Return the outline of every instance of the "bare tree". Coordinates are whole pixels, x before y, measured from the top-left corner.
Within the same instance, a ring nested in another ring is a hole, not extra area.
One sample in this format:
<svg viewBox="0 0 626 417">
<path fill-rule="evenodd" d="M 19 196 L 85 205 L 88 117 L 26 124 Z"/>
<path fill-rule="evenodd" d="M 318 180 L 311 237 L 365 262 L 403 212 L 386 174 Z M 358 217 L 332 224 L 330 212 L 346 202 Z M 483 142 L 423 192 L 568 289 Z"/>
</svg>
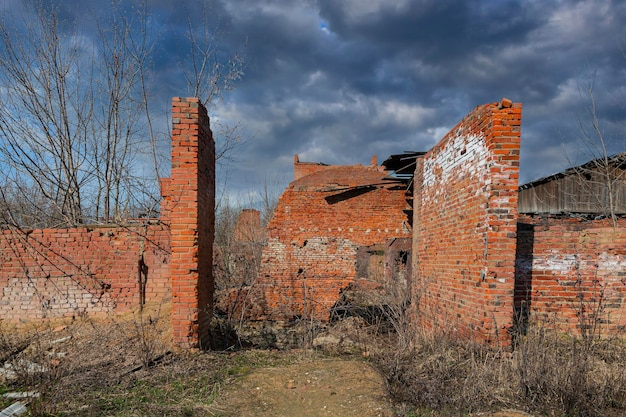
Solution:
<svg viewBox="0 0 626 417">
<path fill-rule="evenodd" d="M 266 233 L 267 227 L 277 205 L 279 194 L 283 188 L 285 182 L 278 177 L 266 179 L 257 187 L 257 192 L 249 195 L 242 201 L 232 201 L 226 193 L 216 211 L 216 219 L 214 253 L 214 269 L 216 289 L 216 301 L 217 311 L 224 315 L 224 323 L 230 331 L 240 332 L 248 313 L 257 307 L 256 302 L 255 287 L 260 269 L 263 249 L 266 245 Z"/>
<path fill-rule="evenodd" d="M 136 213 L 138 208 L 153 212 L 159 205 L 158 180 L 161 174 L 160 163 L 166 159 L 169 134 L 158 130 L 153 122 L 156 105 L 153 100 L 154 88 L 150 75 L 157 37 L 150 25 L 153 20 L 147 0 L 131 6 L 120 0 L 112 0 L 110 9 L 88 16 L 89 27 L 82 27 L 74 20 L 62 19 L 60 9 L 49 2 L 40 0 L 33 3 L 24 3 L 22 9 L 5 9 L 0 16 L 0 79 L 3 88 L 0 92 L 0 161 L 3 165 L 4 178 L 0 178 L 0 187 L 8 187 L 4 197 L 15 198 L 18 192 L 35 193 L 47 202 L 45 220 L 29 223 L 47 226 L 74 225 L 88 221 L 117 222 Z M 203 24 L 189 24 L 185 47 L 189 48 L 189 58 L 183 64 L 189 94 L 199 97 L 208 108 L 233 86 L 243 73 L 243 62 L 238 54 L 229 59 L 219 48 L 219 31 L 210 31 L 209 12 L 205 6 Z M 241 142 L 238 125 L 228 125 L 221 129 L 214 121 L 213 128 L 218 127 L 218 159 L 230 159 Z M 5 208 L 19 208 L 22 204 L 4 204 Z M 33 216 L 13 216 L 22 222 Z M 39 198 L 21 200 L 41 203 Z M 35 213 L 37 208 L 24 212 Z"/>
<path fill-rule="evenodd" d="M 245 62 L 241 54 L 237 53 L 225 59 L 219 56 L 224 53 L 221 48 L 223 41 L 223 32 L 219 25 L 213 27 L 210 22 L 210 8 L 205 4 L 200 13 L 203 24 L 198 25 L 188 18 L 188 27 L 186 36 L 190 46 L 190 52 L 187 58 L 183 63 L 183 69 L 187 83 L 189 94 L 197 98 L 211 111 L 217 103 L 221 103 L 225 92 L 232 91 L 244 73 Z M 241 124 L 226 124 L 216 119 L 212 119 L 212 125 L 216 138 L 216 160 L 218 164 L 225 165 L 232 161 L 239 147 L 244 143 Z"/>
<path fill-rule="evenodd" d="M 82 65 L 83 46 L 74 37 L 62 35 L 59 30 L 59 21 L 55 10 L 41 5 L 32 21 L 12 21 L 4 15 L 0 29 L 0 78 L 5 90 L 0 100 L 3 110 L 0 114 L 1 151 L 4 162 L 15 173 L 23 176 L 36 187 L 41 194 L 54 205 L 56 215 L 68 224 L 81 223 L 83 211 L 82 190 L 93 178 L 93 174 L 88 168 L 88 157 L 90 128 L 93 118 L 93 102 L 90 90 L 81 86 L 90 76 L 91 67 Z M 16 27 L 15 22 L 24 24 L 23 28 Z"/>
<path fill-rule="evenodd" d="M 17 174 L 36 185 L 40 194 L 53 203 L 55 215 L 63 224 L 72 225 L 84 222 L 85 212 L 105 222 L 118 218 L 131 201 L 133 180 L 132 165 L 139 149 L 141 105 L 141 66 L 137 63 L 149 53 L 149 49 L 131 50 L 133 36 L 142 33 L 143 28 L 136 28 L 125 18 L 120 5 L 113 1 L 110 21 L 98 25 L 99 44 L 86 41 L 77 31 L 61 33 L 60 26 L 72 26 L 58 18 L 58 10 L 42 1 L 33 12 L 37 19 L 25 21 L 23 26 L 14 24 L 16 15 L 4 16 L 0 42 L 4 58 L 0 63 L 0 76 L 6 89 L 2 99 L 3 110 L 0 121 L 3 161 Z"/>
<path fill-rule="evenodd" d="M 590 162 L 574 168 L 583 195 L 594 200 L 590 203 L 606 217 L 610 219 L 615 228 L 617 224 L 617 215 L 620 207 L 619 198 L 624 192 L 624 167 L 626 163 L 626 154 L 611 155 L 608 149 L 608 142 L 603 131 L 598 113 L 596 97 L 594 91 L 593 77 L 586 89 L 581 88 L 581 95 L 587 104 L 587 116 L 579 120 L 579 131 L 581 135 L 581 140 L 587 154 L 593 158 Z"/>
<path fill-rule="evenodd" d="M 249 201 L 242 203 L 234 202 L 227 196 L 223 198 L 216 210 L 215 244 L 217 266 L 216 287 L 220 289 L 236 288 L 254 285 L 260 264 L 261 253 L 266 242 L 265 230 L 277 203 L 277 197 L 266 180 L 260 193 L 258 201 Z M 253 205 L 259 209 L 252 209 Z"/>
<path fill-rule="evenodd" d="M 0 189 L 0 229 L 19 227 L 25 225 L 32 228 L 44 227 L 54 221 L 60 219 L 51 219 L 51 213 L 54 213 L 54 207 L 51 202 L 43 197 L 36 187 L 6 178 L 2 183 L 4 184 Z"/>
<path fill-rule="evenodd" d="M 112 6 L 112 14 L 109 20 L 98 25 L 99 55 L 102 63 L 99 76 L 96 78 L 100 105 L 95 114 L 92 150 L 93 154 L 93 170 L 97 173 L 96 217 L 108 222 L 112 219 L 118 222 L 128 211 L 128 206 L 132 204 L 136 190 L 133 186 L 133 179 L 137 179 L 138 173 L 131 174 L 132 165 L 135 161 L 142 145 L 143 111 L 146 102 L 144 82 L 146 67 L 145 63 L 152 50 L 153 43 L 146 39 L 146 13 L 137 13 L 133 21 L 127 17 L 120 2 L 113 1 Z M 150 122 L 149 111 L 144 114 Z"/>
</svg>

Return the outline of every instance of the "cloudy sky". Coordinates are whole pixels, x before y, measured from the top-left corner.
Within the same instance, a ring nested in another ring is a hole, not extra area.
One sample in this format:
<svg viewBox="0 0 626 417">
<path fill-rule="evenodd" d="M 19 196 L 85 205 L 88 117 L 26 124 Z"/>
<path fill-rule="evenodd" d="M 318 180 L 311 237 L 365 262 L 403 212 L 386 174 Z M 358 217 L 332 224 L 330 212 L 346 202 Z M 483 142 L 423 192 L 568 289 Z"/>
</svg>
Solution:
<svg viewBox="0 0 626 417">
<path fill-rule="evenodd" d="M 268 179 L 291 178 L 294 153 L 303 161 L 333 164 L 368 164 L 374 154 L 380 162 L 393 153 L 428 150 L 475 106 L 507 98 L 523 103 L 521 182 L 526 182 L 591 159 L 583 144 L 580 123 L 590 122 L 588 89 L 592 84 L 600 126 L 612 154 L 626 149 L 626 0 L 475 0 L 220 0 L 209 3 L 211 24 L 220 29 L 222 57 L 239 52 L 245 59 L 244 76 L 211 111 L 216 121 L 241 124 L 247 141 L 238 151 L 231 165 L 229 184 L 232 190 L 244 192 Z M 171 35 L 186 28 L 189 19 L 200 28 L 200 13 L 193 12 L 202 0 L 154 1 L 155 18 L 164 29 L 159 37 L 160 58 L 154 61 L 154 71 L 163 85 L 154 98 L 168 104 L 171 96 L 185 94 L 180 75 L 166 56 L 175 56 L 176 43 Z"/>
<path fill-rule="evenodd" d="M 252 138 L 239 157 L 237 181 L 265 176 L 277 171 L 290 173 L 294 154 L 299 154 L 300 160 L 336 164 L 368 163 L 374 154 L 381 161 L 391 154 L 430 148 L 475 106 L 507 98 L 523 103 L 521 182 L 526 182 L 590 159 L 581 140 L 580 122 L 590 121 L 587 90 L 592 84 L 599 119 L 612 153 L 626 150 L 626 1 L 514 0 L 467 1 L 463 0 L 291 0 L 280 1 L 235 0 L 216 5 L 232 46 L 244 41 L 247 65 L 244 77 L 223 107 L 223 116 L 244 122 Z"/>
</svg>

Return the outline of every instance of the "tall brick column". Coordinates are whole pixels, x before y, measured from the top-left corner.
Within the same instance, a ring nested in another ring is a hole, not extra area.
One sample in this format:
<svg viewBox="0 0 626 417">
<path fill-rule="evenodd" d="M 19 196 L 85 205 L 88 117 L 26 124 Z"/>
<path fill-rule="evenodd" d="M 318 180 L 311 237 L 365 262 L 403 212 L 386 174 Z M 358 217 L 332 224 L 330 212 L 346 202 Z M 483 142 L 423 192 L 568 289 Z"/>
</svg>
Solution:
<svg viewBox="0 0 626 417">
<path fill-rule="evenodd" d="M 171 270 L 173 340 L 176 346 L 187 348 L 200 348 L 208 344 L 210 318 L 212 314 L 213 283 L 212 268 L 212 254 L 215 213 L 215 147 L 206 110 L 197 98 L 172 98 L 172 161 L 171 178 L 168 185 L 168 202 L 171 227 Z"/>
</svg>

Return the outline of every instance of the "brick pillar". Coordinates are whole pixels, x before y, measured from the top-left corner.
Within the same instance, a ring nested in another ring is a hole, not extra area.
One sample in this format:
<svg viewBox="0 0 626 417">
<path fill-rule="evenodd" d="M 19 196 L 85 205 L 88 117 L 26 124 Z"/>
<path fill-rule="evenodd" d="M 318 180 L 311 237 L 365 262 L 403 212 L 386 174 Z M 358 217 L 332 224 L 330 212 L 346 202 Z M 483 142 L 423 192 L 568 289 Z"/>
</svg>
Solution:
<svg viewBox="0 0 626 417">
<path fill-rule="evenodd" d="M 239 214 L 235 224 L 235 226 L 233 234 L 235 242 L 242 243 L 259 242 L 262 234 L 261 226 L 260 211 L 253 209 L 243 209 Z"/>
<path fill-rule="evenodd" d="M 173 341 L 175 345 L 185 348 L 200 348 L 208 345 L 209 327 L 212 310 L 213 289 L 212 258 L 215 212 L 215 147 L 206 110 L 197 98 L 172 98 L 172 161 L 171 178 L 168 185 L 169 200 L 168 204 L 171 227 L 171 268 Z"/>
</svg>

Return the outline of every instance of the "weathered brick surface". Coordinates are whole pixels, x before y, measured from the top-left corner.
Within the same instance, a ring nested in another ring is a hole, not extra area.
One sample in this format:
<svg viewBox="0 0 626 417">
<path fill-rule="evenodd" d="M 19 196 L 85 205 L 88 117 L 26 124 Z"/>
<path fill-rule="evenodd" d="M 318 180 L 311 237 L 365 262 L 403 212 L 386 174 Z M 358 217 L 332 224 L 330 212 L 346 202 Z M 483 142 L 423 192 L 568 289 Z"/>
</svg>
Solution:
<svg viewBox="0 0 626 417">
<path fill-rule="evenodd" d="M 253 318 L 262 319 L 287 320 L 296 317 L 313 317 L 324 320 L 328 319 L 330 309 L 338 299 L 340 291 L 354 281 L 356 274 L 356 255 L 358 247 L 384 243 L 392 237 L 410 237 L 407 215 L 402 210 L 408 208 L 403 189 L 391 186 L 381 179 L 388 174 L 376 166 L 330 166 L 318 165 L 307 175 L 302 175 L 302 165 L 296 158 L 295 169 L 297 179 L 291 183 L 279 199 L 277 208 L 267 230 L 267 245 L 263 253 L 260 273 L 252 294 L 248 294 L 253 306 L 249 313 Z"/>
<path fill-rule="evenodd" d="M 206 110 L 197 98 L 173 98 L 172 103 L 172 162 L 171 179 L 163 184 L 168 187 L 164 192 L 171 225 L 171 250 L 172 254 L 171 271 L 172 303 L 172 318 L 174 343 L 182 347 L 200 347 L 208 344 L 210 318 L 212 314 L 213 283 L 212 266 L 212 254 L 215 218 L 214 214 L 215 200 L 215 147 Z"/>
<path fill-rule="evenodd" d="M 592 324 L 599 325 L 598 330 L 605 334 L 621 334 L 626 326 L 626 235 L 626 219 L 620 219 L 616 228 L 607 220 L 586 220 L 579 218 L 559 216 L 536 216 L 524 215 L 519 218 L 516 272 L 515 299 L 516 310 L 522 314 L 530 313 L 531 317 L 559 327 L 565 331 L 580 333 L 581 325 Z"/>
<path fill-rule="evenodd" d="M 0 318 L 10 320 L 73 316 L 126 310 L 139 305 L 139 275 L 140 261 L 147 265 L 145 302 L 162 302 L 168 300 L 170 295 L 169 274 L 169 229 L 161 224 L 124 227 L 104 227 L 98 226 L 67 229 L 49 229 L 26 231 L 3 230 L 0 235 Z"/>
<path fill-rule="evenodd" d="M 445 327 L 462 335 L 492 342 L 507 340 L 506 331 L 512 325 L 519 161 L 521 105 L 505 101 L 477 107 L 458 124 L 432 149 L 416 163 L 414 202 L 413 269 L 415 277 L 413 284 L 413 302 L 419 304 L 420 324 L 428 326 Z"/>
<path fill-rule="evenodd" d="M 94 227 L 24 231 L 3 231 L 0 238 L 0 317 L 4 319 L 40 318 L 117 311 L 138 305 L 143 294 L 141 282 L 145 282 L 145 302 L 171 300 L 174 343 L 182 347 L 200 347 L 207 344 L 213 296 L 212 255 L 214 228 L 215 180 L 215 150 L 206 109 L 194 98 L 174 98 L 172 102 L 172 163 L 171 178 L 161 179 L 161 218 L 159 223 L 116 228 Z"/>
</svg>

